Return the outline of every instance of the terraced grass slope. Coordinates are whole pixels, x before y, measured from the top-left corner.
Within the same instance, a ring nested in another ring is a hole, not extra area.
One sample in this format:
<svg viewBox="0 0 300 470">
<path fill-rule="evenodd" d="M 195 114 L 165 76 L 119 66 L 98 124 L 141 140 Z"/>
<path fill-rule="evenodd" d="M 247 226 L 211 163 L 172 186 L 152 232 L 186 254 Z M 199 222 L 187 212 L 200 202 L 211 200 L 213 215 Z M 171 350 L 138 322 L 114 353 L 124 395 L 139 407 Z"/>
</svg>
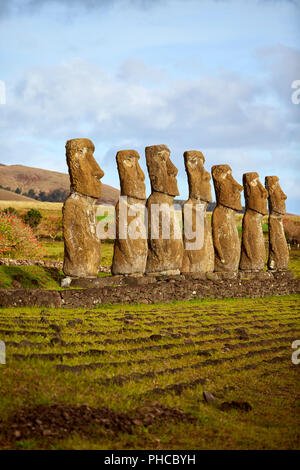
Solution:
<svg viewBox="0 0 300 470">
<path fill-rule="evenodd" d="M 113 306 L 107 305 L 92 311 L 78 310 L 0 309 L 0 339 L 6 342 L 7 365 L 0 365 L 0 447 L 23 449 L 289 449 L 299 448 L 300 439 L 299 378 L 300 367 L 291 362 L 292 342 L 300 338 L 300 319 L 299 296 L 246 299 L 194 301 L 160 305 Z M 208 404 L 203 397 L 204 390 L 212 393 L 216 400 Z"/>
</svg>

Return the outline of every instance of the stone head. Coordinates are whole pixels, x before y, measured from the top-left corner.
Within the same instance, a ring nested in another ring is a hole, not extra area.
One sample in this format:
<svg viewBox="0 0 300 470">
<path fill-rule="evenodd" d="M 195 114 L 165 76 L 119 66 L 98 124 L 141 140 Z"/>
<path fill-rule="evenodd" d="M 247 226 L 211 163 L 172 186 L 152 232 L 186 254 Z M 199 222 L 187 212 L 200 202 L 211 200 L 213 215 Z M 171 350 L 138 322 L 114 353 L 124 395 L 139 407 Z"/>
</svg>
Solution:
<svg viewBox="0 0 300 470">
<path fill-rule="evenodd" d="M 213 166 L 211 171 L 213 179 L 216 196 L 217 203 L 237 211 L 242 209 L 241 200 L 241 192 L 243 188 L 232 176 L 232 171 L 229 165 L 223 164 L 225 165 L 217 165 Z"/>
<path fill-rule="evenodd" d="M 265 186 L 268 192 L 269 209 L 270 213 L 276 215 L 276 214 L 280 215 L 284 215 L 286 212 L 286 206 L 285 201 L 287 197 L 280 187 L 279 182 L 279 178 L 276 176 L 267 176 L 265 179 Z"/>
<path fill-rule="evenodd" d="M 167 194 L 171 196 L 175 196 L 179 195 L 176 177 L 178 172 L 177 168 L 173 164 L 170 159 L 170 152 L 169 148 L 165 145 L 156 145 L 154 146 L 150 146 L 145 148 L 146 156 L 146 161 L 150 179 L 151 183 L 151 187 L 152 191 L 156 191 L 161 192 Z"/>
<path fill-rule="evenodd" d="M 116 158 L 120 180 L 121 191 L 121 195 L 135 198 L 140 199 L 146 199 L 145 186 L 144 179 L 145 181 L 145 176 L 140 166 L 138 161 L 140 157 L 138 153 L 134 150 L 122 150 L 117 153 Z"/>
<path fill-rule="evenodd" d="M 210 178 L 210 173 L 206 171 L 204 167 L 205 159 L 203 154 L 199 151 L 185 151 L 184 156 L 185 168 L 187 173 L 189 186 L 189 197 L 192 199 L 199 199 L 206 202 L 212 202 L 211 191 Z"/>
<path fill-rule="evenodd" d="M 246 209 L 251 209 L 263 215 L 267 215 L 268 213 L 267 203 L 268 191 L 264 187 L 259 180 L 259 175 L 255 172 L 251 172 L 243 174 L 243 181 Z"/>
<path fill-rule="evenodd" d="M 95 149 L 93 142 L 88 139 L 80 138 L 78 139 L 73 139 L 66 142 L 66 154 L 71 183 L 71 190 L 97 199 L 101 197 L 102 187 L 101 179 L 104 175 L 104 173 L 94 158 L 93 153 Z"/>
</svg>

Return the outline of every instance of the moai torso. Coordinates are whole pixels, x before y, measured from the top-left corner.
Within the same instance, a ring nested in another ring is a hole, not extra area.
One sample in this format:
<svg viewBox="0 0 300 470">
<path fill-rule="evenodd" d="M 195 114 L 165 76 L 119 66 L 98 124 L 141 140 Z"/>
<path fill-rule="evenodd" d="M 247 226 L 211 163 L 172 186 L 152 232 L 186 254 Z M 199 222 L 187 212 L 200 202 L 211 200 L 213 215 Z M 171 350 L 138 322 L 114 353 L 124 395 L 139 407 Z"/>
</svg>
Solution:
<svg viewBox="0 0 300 470">
<path fill-rule="evenodd" d="M 242 241 L 240 267 L 241 270 L 258 271 L 263 271 L 265 266 L 266 254 L 262 225 L 262 217 L 268 213 L 267 206 L 267 199 L 268 193 L 259 180 L 259 175 L 255 172 L 243 174 L 243 180 L 245 200 L 245 213 L 243 218 L 242 231 Z"/>
<path fill-rule="evenodd" d="M 269 227 L 269 253 L 267 265 L 269 270 L 279 271 L 280 270 L 285 270 L 288 268 L 289 254 L 288 247 L 284 231 L 283 222 L 283 218 L 286 212 L 285 201 L 287 197 L 282 190 L 279 184 L 279 178 L 276 176 L 267 176 L 265 179 L 265 185 L 268 192 L 269 212 L 269 217 L 268 221 Z"/>
<path fill-rule="evenodd" d="M 146 202 L 145 187 L 145 176 L 138 163 L 139 155 L 136 151 L 131 150 L 118 151 L 116 158 L 120 180 L 121 192 L 121 196 L 116 206 L 116 235 L 112 268 L 112 275 L 124 274 L 141 275 L 145 273 L 148 249 L 145 221 L 145 206 Z"/>
<path fill-rule="evenodd" d="M 179 194 L 176 180 L 177 170 L 170 160 L 170 151 L 166 145 L 157 145 L 155 146 L 146 147 L 146 156 L 147 166 L 151 183 L 151 194 L 147 201 L 148 223 L 148 255 L 146 269 L 146 274 L 150 275 L 161 274 L 166 275 L 179 274 L 182 264 L 183 250 L 182 231 L 176 214 L 173 205 L 174 197 Z"/>
<path fill-rule="evenodd" d="M 238 270 L 240 255 L 240 242 L 235 220 L 235 213 L 242 209 L 241 202 L 241 190 L 244 188 L 236 182 L 232 176 L 232 169 L 227 165 L 217 165 L 212 167 L 212 173 L 216 196 L 217 205 L 213 212 L 212 219 L 212 231 L 215 256 L 215 271 L 220 272 L 234 272 Z"/>
<path fill-rule="evenodd" d="M 210 175 L 204 168 L 205 159 L 202 153 L 198 151 L 186 151 L 184 155 L 185 166 L 188 178 L 189 188 L 189 198 L 184 205 L 182 210 L 183 226 L 183 232 L 184 252 L 181 273 L 201 273 L 212 272 L 214 269 L 214 252 L 210 222 L 206 214 L 207 203 L 212 201 L 211 194 Z"/>
<path fill-rule="evenodd" d="M 96 224 L 95 205 L 101 194 L 102 185 L 100 180 L 104 174 L 93 157 L 94 147 L 93 143 L 88 139 L 73 139 L 66 142 L 66 152 L 71 184 L 71 193 L 63 207 L 63 224 L 64 246 L 65 251 L 63 268 L 65 275 L 72 277 L 83 277 L 90 278 L 97 277 L 101 260 L 101 241 L 97 238 L 96 231 Z"/>
</svg>

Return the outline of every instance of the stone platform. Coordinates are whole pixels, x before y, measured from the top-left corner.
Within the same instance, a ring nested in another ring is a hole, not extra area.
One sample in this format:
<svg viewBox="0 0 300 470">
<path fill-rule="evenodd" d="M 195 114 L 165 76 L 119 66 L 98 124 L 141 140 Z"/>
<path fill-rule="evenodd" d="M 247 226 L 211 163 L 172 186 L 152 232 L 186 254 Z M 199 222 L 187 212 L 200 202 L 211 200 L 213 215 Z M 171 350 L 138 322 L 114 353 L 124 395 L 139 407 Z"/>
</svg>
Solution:
<svg viewBox="0 0 300 470">
<path fill-rule="evenodd" d="M 152 276 L 143 275 L 139 276 L 130 275 L 126 276 L 117 275 L 98 278 L 66 278 L 62 280 L 61 287 L 76 288 L 98 288 L 118 286 L 144 286 L 161 282 L 200 281 L 212 281 L 235 280 L 258 280 L 260 281 L 276 279 L 293 279 L 293 272 L 285 270 L 283 271 L 271 271 L 257 272 L 249 271 L 227 272 L 196 273 L 167 276 L 160 275 Z"/>
<path fill-rule="evenodd" d="M 202 275 L 164 276 L 154 278 L 145 276 L 138 277 L 126 276 L 111 276 L 95 279 L 72 279 L 71 288 L 59 291 L 34 289 L 0 289 L 0 307 L 45 307 L 68 308 L 93 308 L 107 303 L 116 304 L 131 304 L 140 303 L 149 304 L 161 302 L 166 303 L 174 301 L 210 298 L 220 299 L 231 298 L 260 298 L 272 295 L 280 296 L 300 293 L 300 279 L 294 279 L 293 274 L 288 271 L 279 272 L 253 273 L 249 277 L 245 277 L 245 272 L 238 273 L 230 279 L 220 273 L 205 274 L 205 280 Z"/>
</svg>

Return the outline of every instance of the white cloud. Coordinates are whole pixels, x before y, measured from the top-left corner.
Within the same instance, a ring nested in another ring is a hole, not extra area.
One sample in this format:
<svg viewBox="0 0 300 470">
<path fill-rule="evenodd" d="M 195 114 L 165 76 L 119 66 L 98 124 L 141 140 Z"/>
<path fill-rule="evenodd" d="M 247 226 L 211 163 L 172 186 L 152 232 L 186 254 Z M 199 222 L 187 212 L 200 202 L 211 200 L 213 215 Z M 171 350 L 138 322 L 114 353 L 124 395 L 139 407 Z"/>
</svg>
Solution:
<svg viewBox="0 0 300 470">
<path fill-rule="evenodd" d="M 150 87 L 131 80 L 124 80 L 124 65 L 115 76 L 109 75 L 100 68 L 78 59 L 57 66 L 36 68 L 27 74 L 22 81 L 9 88 L 7 105 L 3 111 L 6 121 L 6 132 L 11 131 L 40 138 L 60 138 L 85 131 L 110 144 L 116 139 L 120 140 L 125 139 L 164 138 L 174 140 L 178 143 L 190 139 L 197 140 L 198 135 L 205 147 L 225 146 L 238 147 L 246 145 L 253 146 L 272 146 L 286 142 L 290 136 L 289 126 L 297 124 L 294 114 L 288 113 L 290 121 L 286 122 L 286 114 L 289 103 L 285 106 L 257 103 L 256 96 L 263 93 L 262 84 L 253 84 L 250 79 L 231 74 L 204 76 L 191 80 L 175 80 L 169 79 L 160 86 Z M 150 71 L 151 67 L 139 63 L 140 69 Z M 278 92 L 275 86 L 273 91 Z"/>
<path fill-rule="evenodd" d="M 296 151 L 290 145 L 296 145 L 300 106 L 292 105 L 290 99 L 285 99 L 285 90 L 280 80 L 276 80 L 277 74 L 282 73 L 286 84 L 293 73 L 293 57 L 298 57 L 298 51 L 288 52 L 284 49 L 261 51 L 260 56 L 268 57 L 279 56 L 280 60 L 266 63 L 266 78 L 254 81 L 244 76 L 223 71 L 218 75 L 203 75 L 196 79 L 175 80 L 164 71 L 132 59 L 125 61 L 114 75 L 81 59 L 72 60 L 59 65 L 33 68 L 22 80 L 8 86 L 7 103 L 1 110 L 3 114 L 0 125 L 0 129 L 5 137 L 0 145 L 2 155 L 13 155 L 14 160 L 19 155 L 19 162 L 24 162 L 23 143 L 30 138 L 26 151 L 32 160 L 31 164 L 36 164 L 39 152 L 43 160 L 51 160 L 51 142 L 59 143 L 62 149 L 60 155 L 64 154 L 63 145 L 66 140 L 75 137 L 90 137 L 103 156 L 97 155 L 108 175 L 114 164 L 114 152 L 120 148 L 133 147 L 142 152 L 146 145 L 166 143 L 172 151 L 172 158 L 180 170 L 179 179 L 185 182 L 181 152 L 188 149 L 204 149 L 210 166 L 216 163 L 229 163 L 239 176 L 246 171 L 257 171 L 266 174 L 271 167 L 274 173 L 280 174 L 283 154 L 285 159 L 285 169 L 295 166 Z M 297 184 L 290 182 L 289 187 L 295 197 Z M 57 154 L 52 156 L 52 163 L 59 164 L 60 158 Z M 263 97 L 271 94 L 273 98 L 265 103 Z M 115 170 L 113 176 L 114 184 L 118 184 Z M 46 152 L 42 151 L 42 142 L 48 147 Z M 292 171 L 291 181 L 298 177 Z M 148 76 L 151 83 L 144 81 Z M 159 74 L 161 79 L 154 81 Z"/>
</svg>

